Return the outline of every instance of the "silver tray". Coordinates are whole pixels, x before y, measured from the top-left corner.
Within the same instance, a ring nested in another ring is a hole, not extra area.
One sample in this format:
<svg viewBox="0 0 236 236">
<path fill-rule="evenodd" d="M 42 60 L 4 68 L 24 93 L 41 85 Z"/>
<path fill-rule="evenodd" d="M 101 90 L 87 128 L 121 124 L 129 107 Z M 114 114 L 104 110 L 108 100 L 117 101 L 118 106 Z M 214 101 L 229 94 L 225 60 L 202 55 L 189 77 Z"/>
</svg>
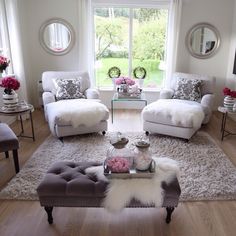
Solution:
<svg viewBox="0 0 236 236">
<path fill-rule="evenodd" d="M 129 169 L 131 170 L 127 173 L 112 173 L 110 170 L 108 173 L 104 172 L 104 174 L 107 178 L 111 179 L 115 178 L 122 179 L 139 178 L 152 178 L 154 176 L 155 172 L 151 172 L 150 170 L 144 171 L 139 171 L 135 169 Z"/>
</svg>

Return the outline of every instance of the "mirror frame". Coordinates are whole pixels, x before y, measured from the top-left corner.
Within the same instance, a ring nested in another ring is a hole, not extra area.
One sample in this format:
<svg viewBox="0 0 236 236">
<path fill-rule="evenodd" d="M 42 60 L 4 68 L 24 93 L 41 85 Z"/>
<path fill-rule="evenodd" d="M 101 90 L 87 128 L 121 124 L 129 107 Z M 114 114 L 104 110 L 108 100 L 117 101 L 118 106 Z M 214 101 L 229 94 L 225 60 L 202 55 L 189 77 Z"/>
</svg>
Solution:
<svg viewBox="0 0 236 236">
<path fill-rule="evenodd" d="M 189 52 L 193 57 L 202 59 L 206 59 L 211 57 L 218 51 L 220 44 L 221 39 L 220 38 L 220 34 L 218 30 L 212 25 L 208 23 L 197 23 L 199 24 L 195 24 L 188 32 L 186 36 L 186 46 Z M 202 27 L 204 27 L 208 28 L 214 32 L 216 37 L 216 42 L 212 50 L 204 55 L 194 52 L 191 46 L 191 36 L 193 32 Z"/>
<path fill-rule="evenodd" d="M 75 34 L 72 25 L 65 20 L 61 18 L 52 18 L 44 22 L 40 28 L 39 33 L 39 40 L 42 47 L 49 53 L 53 55 L 64 55 L 68 53 L 72 48 L 74 46 L 75 40 Z M 67 28 L 69 32 L 71 37 L 70 36 L 70 41 L 67 48 L 63 50 L 58 52 L 53 50 L 45 43 L 44 38 L 44 32 L 47 26 L 48 26 L 53 23 L 58 23 L 63 25 Z"/>
</svg>

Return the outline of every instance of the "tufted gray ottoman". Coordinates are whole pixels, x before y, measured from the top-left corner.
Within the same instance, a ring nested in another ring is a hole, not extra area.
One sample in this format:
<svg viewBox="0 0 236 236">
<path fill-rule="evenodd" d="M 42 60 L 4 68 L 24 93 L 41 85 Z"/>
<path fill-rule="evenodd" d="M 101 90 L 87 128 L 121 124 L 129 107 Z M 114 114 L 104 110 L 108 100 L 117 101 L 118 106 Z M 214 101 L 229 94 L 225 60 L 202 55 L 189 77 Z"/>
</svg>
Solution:
<svg viewBox="0 0 236 236">
<path fill-rule="evenodd" d="M 53 223 L 52 213 L 53 207 L 102 207 L 102 202 L 105 196 L 106 189 L 109 183 L 110 182 L 101 181 L 97 179 L 96 175 L 85 173 L 85 169 L 89 167 L 101 165 L 101 163 L 89 162 L 73 163 L 75 162 L 57 162 L 50 168 L 42 181 L 38 186 L 37 191 L 41 206 L 43 206 L 47 212 L 49 225 Z M 177 178 L 175 178 L 172 182 L 167 185 L 165 182 L 162 182 L 162 187 L 164 190 L 164 199 L 162 207 L 165 207 L 167 212 L 166 223 L 170 223 L 171 219 L 171 215 L 175 207 L 177 207 L 181 190 Z M 144 205 L 133 199 L 127 207 L 155 207 L 152 205 Z"/>
</svg>

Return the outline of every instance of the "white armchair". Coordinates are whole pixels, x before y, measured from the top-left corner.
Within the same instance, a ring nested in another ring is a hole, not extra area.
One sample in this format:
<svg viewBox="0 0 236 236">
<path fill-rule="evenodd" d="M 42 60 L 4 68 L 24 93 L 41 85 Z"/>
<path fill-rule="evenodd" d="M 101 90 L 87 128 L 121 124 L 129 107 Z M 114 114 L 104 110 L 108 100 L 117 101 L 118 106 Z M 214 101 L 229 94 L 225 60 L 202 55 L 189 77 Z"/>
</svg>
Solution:
<svg viewBox="0 0 236 236">
<path fill-rule="evenodd" d="M 171 83 L 171 88 L 161 90 L 160 95 L 160 99 L 156 102 L 150 104 L 144 108 L 142 112 L 143 122 L 143 127 L 144 131 L 148 132 L 157 133 L 178 137 L 186 139 L 190 139 L 193 134 L 200 128 L 202 123 L 205 124 L 209 122 L 212 112 L 214 98 L 215 78 L 207 76 L 201 75 L 182 73 L 174 73 Z M 200 89 L 201 97 L 197 101 L 193 101 L 182 99 L 173 99 L 173 94 L 174 96 L 178 78 L 182 78 L 187 80 L 201 80 L 201 85 Z"/>
<path fill-rule="evenodd" d="M 42 74 L 42 85 L 44 93 L 42 94 L 45 116 L 46 119 L 49 124 L 50 129 L 53 135 L 57 137 L 61 137 L 75 135 L 79 134 L 97 132 L 102 131 L 104 134 L 107 129 L 107 122 L 109 115 L 109 111 L 104 105 L 100 103 L 99 96 L 99 92 L 95 89 L 90 88 L 90 80 L 87 72 L 72 71 L 74 72 L 64 71 L 47 71 Z M 56 101 L 56 89 L 54 80 L 59 78 L 59 79 L 66 80 L 73 78 L 79 78 L 80 91 L 86 99 L 67 99 Z"/>
</svg>

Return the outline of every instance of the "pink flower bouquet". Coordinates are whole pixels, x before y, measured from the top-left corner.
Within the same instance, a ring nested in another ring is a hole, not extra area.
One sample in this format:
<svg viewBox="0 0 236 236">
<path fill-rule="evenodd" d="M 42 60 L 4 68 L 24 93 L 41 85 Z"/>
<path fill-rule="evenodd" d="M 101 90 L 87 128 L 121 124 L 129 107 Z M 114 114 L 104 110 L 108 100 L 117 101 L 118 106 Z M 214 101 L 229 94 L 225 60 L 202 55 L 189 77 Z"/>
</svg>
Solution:
<svg viewBox="0 0 236 236">
<path fill-rule="evenodd" d="M 230 96 L 234 98 L 236 98 L 236 91 L 233 91 L 226 87 L 223 89 L 223 94 L 226 96 Z"/>
<path fill-rule="evenodd" d="M 134 85 L 135 83 L 136 82 L 132 79 L 128 77 L 120 77 L 115 80 L 116 85 L 126 84 L 130 86 Z"/>
<path fill-rule="evenodd" d="M 2 79 L 0 86 L 4 88 L 5 88 L 4 91 L 7 94 L 11 94 L 12 92 L 12 90 L 18 90 L 20 86 L 20 82 L 14 77 L 6 77 Z"/>
<path fill-rule="evenodd" d="M 107 165 L 109 170 L 111 170 L 111 172 L 120 173 L 129 172 L 130 166 L 130 164 L 128 160 L 122 157 L 115 157 L 107 161 Z"/>
</svg>

